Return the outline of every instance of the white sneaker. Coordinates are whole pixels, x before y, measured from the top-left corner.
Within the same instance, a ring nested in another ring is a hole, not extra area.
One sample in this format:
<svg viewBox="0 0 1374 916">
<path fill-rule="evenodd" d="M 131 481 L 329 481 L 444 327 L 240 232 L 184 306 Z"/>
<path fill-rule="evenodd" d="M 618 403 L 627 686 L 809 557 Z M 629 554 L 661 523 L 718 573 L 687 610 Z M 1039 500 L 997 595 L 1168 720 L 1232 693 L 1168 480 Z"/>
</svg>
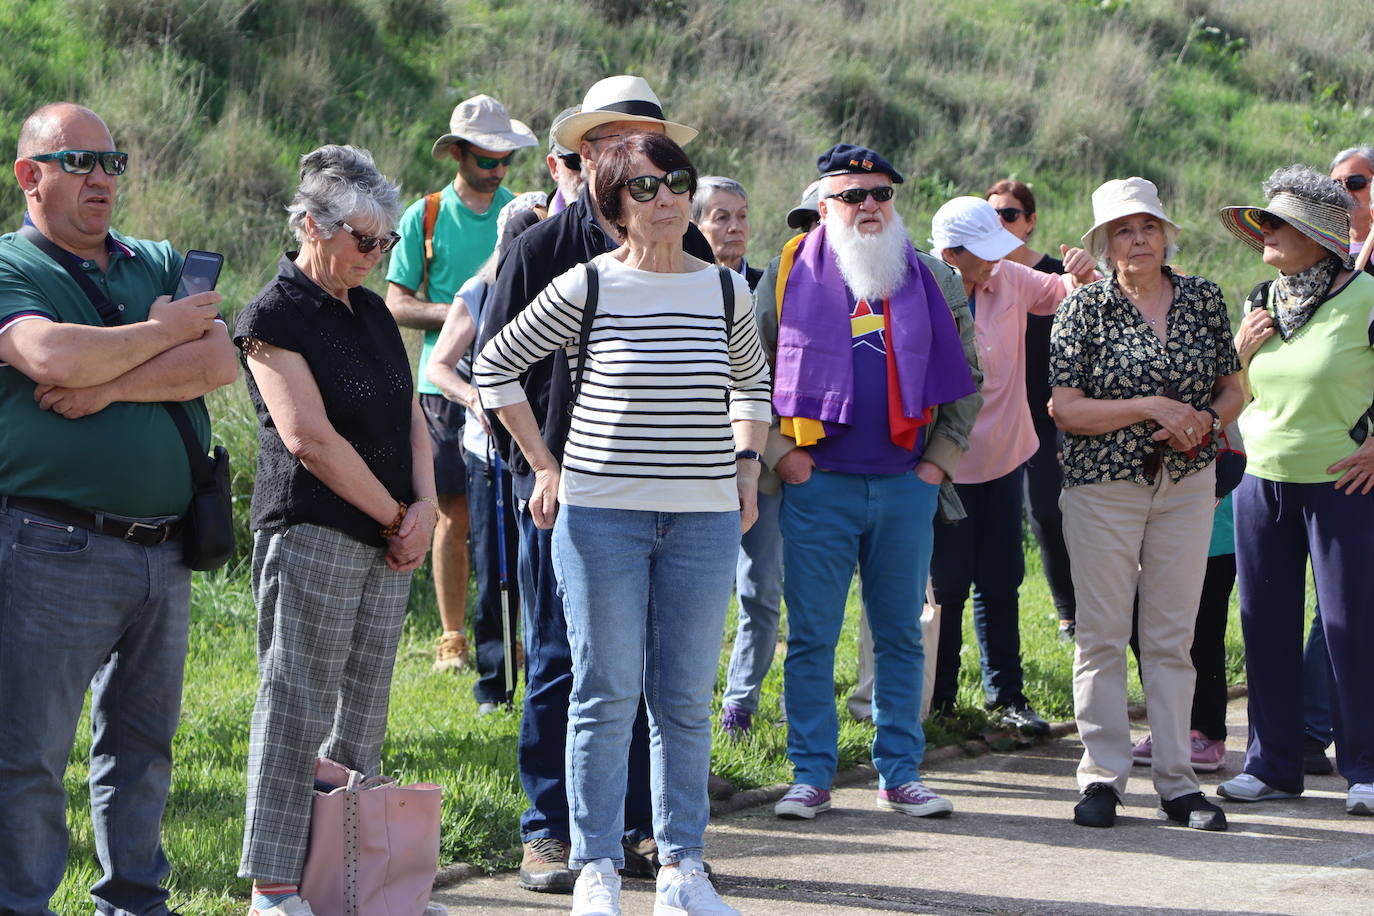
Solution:
<svg viewBox="0 0 1374 916">
<path fill-rule="evenodd" d="M 590 862 L 583 866 L 574 884 L 571 916 L 620 916 L 619 898 L 621 886 L 621 879 L 610 858 L 602 858 Z"/>
<path fill-rule="evenodd" d="M 693 859 L 683 859 L 678 862 L 676 867 L 665 867 L 661 869 L 657 881 L 657 890 L 653 916 L 741 916 L 737 910 L 722 901 L 705 872 L 701 862 Z"/>
<path fill-rule="evenodd" d="M 448 916 L 449 912 L 447 907 L 438 903 L 430 902 L 421 916 Z"/>
<path fill-rule="evenodd" d="M 1346 804 L 1346 810 L 1348 814 L 1357 815 L 1374 815 L 1374 783 L 1356 783 L 1349 788 Z"/>
<path fill-rule="evenodd" d="M 1301 793 L 1289 793 L 1270 787 L 1252 774 L 1244 772 L 1218 786 L 1217 795 L 1234 801 L 1251 802 L 1296 798 Z"/>
<path fill-rule="evenodd" d="M 254 907 L 250 908 L 249 916 L 315 916 L 309 904 L 297 895 L 291 895 L 276 905 L 265 910 Z"/>
</svg>

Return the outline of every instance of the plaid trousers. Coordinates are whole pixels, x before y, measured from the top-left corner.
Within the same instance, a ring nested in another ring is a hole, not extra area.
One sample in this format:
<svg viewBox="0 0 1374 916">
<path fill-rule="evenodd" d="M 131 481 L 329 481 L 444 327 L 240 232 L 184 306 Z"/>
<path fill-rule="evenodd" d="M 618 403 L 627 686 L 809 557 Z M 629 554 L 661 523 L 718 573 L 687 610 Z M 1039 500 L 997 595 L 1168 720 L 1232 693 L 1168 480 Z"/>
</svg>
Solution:
<svg viewBox="0 0 1374 916">
<path fill-rule="evenodd" d="M 337 530 L 303 523 L 279 530 L 255 532 L 252 583 L 258 614 L 259 687 L 251 725 L 247 772 L 246 820 L 239 876 L 290 884 L 298 884 L 306 855 L 311 812 L 315 757 L 324 756 L 371 776 L 379 771 L 395 657 L 408 598 L 410 574 L 392 571 L 384 564 L 385 550 L 361 543 Z"/>
</svg>

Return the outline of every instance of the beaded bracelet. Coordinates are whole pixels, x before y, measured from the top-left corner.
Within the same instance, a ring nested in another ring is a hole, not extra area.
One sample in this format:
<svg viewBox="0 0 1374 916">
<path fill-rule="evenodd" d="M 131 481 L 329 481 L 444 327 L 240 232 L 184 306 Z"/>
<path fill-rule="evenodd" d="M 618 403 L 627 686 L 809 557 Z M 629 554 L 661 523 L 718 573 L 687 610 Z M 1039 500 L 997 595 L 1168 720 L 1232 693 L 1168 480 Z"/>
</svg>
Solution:
<svg viewBox="0 0 1374 916">
<path fill-rule="evenodd" d="M 402 502 L 398 502 L 398 508 L 397 513 L 392 523 L 388 526 L 381 528 L 380 532 L 382 537 L 389 538 L 398 534 L 400 528 L 408 508 L 406 503 Z"/>
</svg>

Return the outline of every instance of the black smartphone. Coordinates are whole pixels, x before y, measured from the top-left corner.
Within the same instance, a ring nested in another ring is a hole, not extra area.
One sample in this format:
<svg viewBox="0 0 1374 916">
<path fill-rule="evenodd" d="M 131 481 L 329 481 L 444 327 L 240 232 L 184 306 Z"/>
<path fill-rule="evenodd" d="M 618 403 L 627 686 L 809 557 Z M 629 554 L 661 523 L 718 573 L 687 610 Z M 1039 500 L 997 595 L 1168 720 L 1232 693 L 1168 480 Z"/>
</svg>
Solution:
<svg viewBox="0 0 1374 916">
<path fill-rule="evenodd" d="M 173 300 L 180 299 L 198 293 L 215 289 L 224 259 L 222 254 L 192 249 L 186 252 L 183 265 L 177 283 Z"/>
</svg>

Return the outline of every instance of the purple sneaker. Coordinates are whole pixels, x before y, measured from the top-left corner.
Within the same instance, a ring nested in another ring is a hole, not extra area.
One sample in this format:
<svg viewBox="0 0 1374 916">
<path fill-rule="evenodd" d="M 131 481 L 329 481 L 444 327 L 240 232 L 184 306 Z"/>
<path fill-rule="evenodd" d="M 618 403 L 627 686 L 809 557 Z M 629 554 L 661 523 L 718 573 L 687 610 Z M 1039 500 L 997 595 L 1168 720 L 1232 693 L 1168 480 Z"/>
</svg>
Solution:
<svg viewBox="0 0 1374 916">
<path fill-rule="evenodd" d="M 1190 761 L 1194 770 L 1198 772 L 1214 772 L 1224 767 L 1225 755 L 1225 740 L 1212 740 L 1198 730 L 1192 730 L 1190 734 Z"/>
<path fill-rule="evenodd" d="M 741 738 L 752 729 L 752 714 L 741 707 L 730 704 L 723 706 L 720 724 L 722 730 L 729 738 L 735 739 Z"/>
<path fill-rule="evenodd" d="M 919 780 L 913 780 L 894 788 L 878 790 L 876 804 L 879 808 L 896 811 L 913 816 L 926 817 L 947 815 L 953 811 L 953 806 L 949 801 L 935 794 Z"/>
<path fill-rule="evenodd" d="M 829 790 L 798 783 L 792 785 L 784 796 L 774 806 L 775 815 L 784 819 L 814 819 L 818 814 L 829 810 L 831 806 L 831 794 Z"/>
</svg>

